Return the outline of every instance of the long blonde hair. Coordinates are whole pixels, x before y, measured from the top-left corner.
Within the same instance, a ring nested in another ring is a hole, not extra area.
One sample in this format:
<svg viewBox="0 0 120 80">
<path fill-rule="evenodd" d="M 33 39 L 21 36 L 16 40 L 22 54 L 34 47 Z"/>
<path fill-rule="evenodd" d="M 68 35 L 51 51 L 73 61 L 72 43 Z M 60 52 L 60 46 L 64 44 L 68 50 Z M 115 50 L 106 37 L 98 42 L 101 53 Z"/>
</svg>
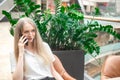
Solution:
<svg viewBox="0 0 120 80">
<path fill-rule="evenodd" d="M 23 26 L 25 23 L 28 23 L 32 25 L 35 29 L 35 37 L 33 41 L 33 48 L 36 52 L 37 54 L 43 58 L 45 63 L 50 63 L 51 62 L 50 55 L 49 57 L 48 52 L 45 47 L 43 43 L 43 41 L 37 29 L 37 27 L 35 23 L 32 19 L 25 17 L 20 19 L 19 20 L 16 25 L 14 35 L 14 50 L 16 61 L 18 61 L 19 52 L 18 43 L 19 40 L 22 34 Z"/>
</svg>

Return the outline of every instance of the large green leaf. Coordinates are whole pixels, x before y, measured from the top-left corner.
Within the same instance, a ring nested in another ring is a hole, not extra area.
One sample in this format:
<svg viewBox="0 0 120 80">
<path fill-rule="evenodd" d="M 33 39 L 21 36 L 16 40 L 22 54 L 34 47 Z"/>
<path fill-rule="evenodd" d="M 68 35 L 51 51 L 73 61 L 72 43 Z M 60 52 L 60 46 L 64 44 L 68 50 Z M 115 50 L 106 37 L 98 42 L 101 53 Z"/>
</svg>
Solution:
<svg viewBox="0 0 120 80">
<path fill-rule="evenodd" d="M 17 22 L 17 20 L 12 18 L 10 13 L 4 10 L 2 10 L 2 14 L 4 14 L 10 22 L 10 23 L 13 27 Z"/>
</svg>

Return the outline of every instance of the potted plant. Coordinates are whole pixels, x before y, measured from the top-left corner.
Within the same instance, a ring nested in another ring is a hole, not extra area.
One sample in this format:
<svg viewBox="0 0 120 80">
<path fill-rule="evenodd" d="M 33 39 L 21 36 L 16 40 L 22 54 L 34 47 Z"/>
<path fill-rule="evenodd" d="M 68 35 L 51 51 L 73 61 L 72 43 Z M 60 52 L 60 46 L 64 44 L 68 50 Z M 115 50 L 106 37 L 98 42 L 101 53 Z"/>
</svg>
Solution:
<svg viewBox="0 0 120 80">
<path fill-rule="evenodd" d="M 62 56 L 63 60 L 62 62 L 64 63 L 65 61 L 66 60 L 67 63 L 69 62 L 69 65 L 64 65 L 65 68 L 68 69 L 68 73 L 69 72 L 72 67 L 73 70 L 74 71 L 70 73 L 77 79 L 83 79 L 84 67 L 84 57 L 83 50 L 85 54 L 86 53 L 93 54 L 91 53 L 95 52 L 98 54 L 99 54 L 100 48 L 97 44 L 98 43 L 94 40 L 97 36 L 96 32 L 100 31 L 105 32 L 114 36 L 120 39 L 120 38 L 119 34 L 116 33 L 111 25 L 105 25 L 105 26 L 100 24 L 96 21 L 93 20 L 86 23 L 83 22 L 84 18 L 84 14 L 78 11 L 77 8 L 80 6 L 73 5 L 66 7 L 61 6 L 61 1 L 59 0 L 54 0 L 55 2 L 56 10 L 55 14 L 51 14 L 48 9 L 44 12 L 43 12 L 39 9 L 40 7 L 40 5 L 36 5 L 35 3 L 30 0 L 14 0 L 16 5 L 17 8 L 18 6 L 18 11 L 21 10 L 25 13 L 24 14 L 20 15 L 19 19 L 20 18 L 25 16 L 30 17 L 34 20 L 37 25 L 39 31 L 44 41 L 45 41 L 50 45 L 51 49 L 55 51 L 58 50 L 67 50 L 67 52 L 63 52 L 63 54 L 67 53 L 66 56 Z M 17 21 L 17 19 L 13 19 L 10 13 L 5 11 L 3 11 L 3 13 L 8 19 L 11 24 L 10 34 L 11 33 L 13 36 L 14 32 L 14 28 Z M 60 52 L 53 52 L 59 56 L 61 56 Z M 77 62 L 81 62 L 80 65 L 75 65 L 76 64 L 80 64 L 73 60 L 77 60 Z M 75 71 L 75 70 L 81 72 L 80 74 L 78 73 L 73 72 Z M 73 55 L 71 52 L 74 52 L 75 56 L 76 57 L 73 57 Z M 69 61 L 71 59 L 71 57 L 74 64 L 73 63 Z M 72 50 L 78 50 L 76 51 L 70 51 Z M 71 66 L 69 70 L 69 68 L 68 66 Z M 69 59 L 65 60 L 68 58 L 69 56 Z M 74 65 L 77 67 L 73 67 Z M 77 59 L 74 59 L 72 58 L 76 58 Z M 78 67 L 80 68 L 75 68 Z M 79 51 L 80 49 L 80 53 Z M 69 50 L 70 52 L 68 52 Z M 79 53 L 79 57 L 78 55 Z M 75 73 L 75 75 L 73 74 Z M 80 57 L 82 58 L 79 58 Z"/>
</svg>

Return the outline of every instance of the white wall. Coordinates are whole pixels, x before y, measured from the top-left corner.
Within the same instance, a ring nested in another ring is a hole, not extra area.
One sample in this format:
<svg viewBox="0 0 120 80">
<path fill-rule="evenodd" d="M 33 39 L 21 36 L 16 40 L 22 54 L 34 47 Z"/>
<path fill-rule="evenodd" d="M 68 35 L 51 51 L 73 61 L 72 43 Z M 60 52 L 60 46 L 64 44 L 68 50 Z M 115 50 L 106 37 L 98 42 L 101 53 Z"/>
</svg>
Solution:
<svg viewBox="0 0 120 80">
<path fill-rule="evenodd" d="M 116 12 L 119 13 L 120 13 L 120 0 L 116 0 Z"/>
</svg>

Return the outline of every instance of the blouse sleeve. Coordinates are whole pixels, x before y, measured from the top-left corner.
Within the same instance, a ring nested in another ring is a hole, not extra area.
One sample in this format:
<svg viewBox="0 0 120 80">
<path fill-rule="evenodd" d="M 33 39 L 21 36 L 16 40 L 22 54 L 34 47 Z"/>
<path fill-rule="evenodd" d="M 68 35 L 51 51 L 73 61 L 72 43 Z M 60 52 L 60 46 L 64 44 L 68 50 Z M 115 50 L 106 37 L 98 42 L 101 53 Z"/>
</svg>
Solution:
<svg viewBox="0 0 120 80">
<path fill-rule="evenodd" d="M 15 71 L 16 63 L 14 52 L 10 52 L 10 59 L 11 69 L 11 73 L 13 73 Z"/>
<path fill-rule="evenodd" d="M 53 62 L 55 61 L 55 58 L 51 50 L 51 49 L 48 44 L 44 42 L 44 44 L 46 48 L 47 49 L 50 56 Z"/>
</svg>

